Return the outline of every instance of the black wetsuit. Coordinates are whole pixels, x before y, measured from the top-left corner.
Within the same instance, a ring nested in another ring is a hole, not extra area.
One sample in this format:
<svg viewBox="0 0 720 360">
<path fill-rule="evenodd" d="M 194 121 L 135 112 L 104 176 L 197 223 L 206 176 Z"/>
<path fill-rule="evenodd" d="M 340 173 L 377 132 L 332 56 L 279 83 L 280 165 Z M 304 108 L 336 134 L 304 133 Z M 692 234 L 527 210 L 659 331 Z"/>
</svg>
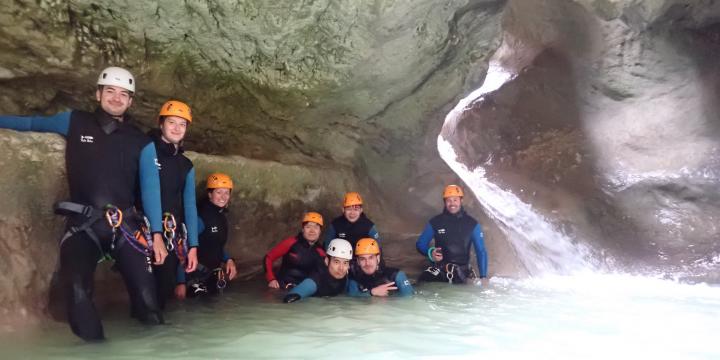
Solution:
<svg viewBox="0 0 720 360">
<path fill-rule="evenodd" d="M 154 142 L 158 159 L 161 189 L 161 199 L 163 214 L 169 213 L 174 216 L 177 226 L 174 239 L 165 238 L 166 242 L 178 242 L 177 236 L 181 233 L 181 224 L 186 223 L 185 214 L 192 218 L 187 222 L 188 238 L 184 246 L 185 255 L 191 247 L 197 247 L 197 213 L 195 209 L 194 172 L 193 163 L 184 155 L 182 146 L 177 147 L 173 144 L 162 141 L 160 129 L 153 129 L 148 134 Z M 168 298 L 172 297 L 176 282 L 179 260 L 176 251 L 169 251 L 168 256 L 163 264 L 154 266 L 154 272 L 157 283 L 159 306 L 163 309 Z M 184 200 L 189 195 L 190 204 L 186 204 Z M 186 205 L 194 208 L 188 210 Z"/>
<path fill-rule="evenodd" d="M 66 136 L 66 167 L 71 202 L 87 208 L 87 214 L 72 213 L 67 219 L 67 231 L 61 242 L 58 277 L 54 279 L 51 291 L 51 307 L 61 294 L 66 301 L 67 314 L 72 331 L 78 336 L 86 340 L 99 340 L 105 337 L 100 317 L 93 303 L 94 274 L 99 259 L 106 254 L 111 255 L 124 280 L 132 304 L 133 316 L 146 323 L 162 323 L 162 315 L 157 303 L 155 282 L 148 260 L 148 253 L 129 245 L 129 237 L 114 236 L 109 225 L 101 215 L 105 206 L 111 204 L 124 211 L 123 228 L 130 234 L 138 230 L 141 220 L 134 210 L 136 195 L 140 192 L 152 232 L 161 232 L 161 219 L 158 172 L 154 164 L 156 154 L 150 139 L 131 124 L 131 119 L 126 115 L 123 122 L 119 122 L 100 109 L 95 112 L 74 111 L 47 117 L 24 117 L 0 116 L 0 127 L 26 131 L 55 132 Z M 87 223 L 86 230 L 74 231 Z"/>
</svg>

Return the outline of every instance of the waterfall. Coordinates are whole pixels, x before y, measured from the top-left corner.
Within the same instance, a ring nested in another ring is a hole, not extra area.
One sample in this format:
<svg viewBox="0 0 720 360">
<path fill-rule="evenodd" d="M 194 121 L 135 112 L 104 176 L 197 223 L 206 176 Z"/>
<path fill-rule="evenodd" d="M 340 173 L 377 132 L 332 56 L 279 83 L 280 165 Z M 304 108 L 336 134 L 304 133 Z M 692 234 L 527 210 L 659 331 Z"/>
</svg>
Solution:
<svg viewBox="0 0 720 360">
<path fill-rule="evenodd" d="M 498 223 L 517 253 L 519 258 L 530 274 L 555 273 L 570 273 L 595 268 L 589 262 L 590 250 L 581 244 L 573 244 L 570 238 L 557 229 L 550 221 L 533 210 L 531 206 L 522 201 L 510 191 L 504 190 L 487 179 L 483 168 L 479 167 L 472 170 L 458 161 L 456 153 L 451 143 L 441 135 L 438 138 L 438 150 L 441 157 L 471 190 L 490 217 Z M 504 84 L 514 79 L 515 75 L 507 71 L 495 62 L 491 62 L 486 78 L 482 86 L 460 101 L 446 117 L 444 126 L 455 126 L 463 112 L 472 104 L 484 100 L 485 95 L 500 88 Z"/>
</svg>

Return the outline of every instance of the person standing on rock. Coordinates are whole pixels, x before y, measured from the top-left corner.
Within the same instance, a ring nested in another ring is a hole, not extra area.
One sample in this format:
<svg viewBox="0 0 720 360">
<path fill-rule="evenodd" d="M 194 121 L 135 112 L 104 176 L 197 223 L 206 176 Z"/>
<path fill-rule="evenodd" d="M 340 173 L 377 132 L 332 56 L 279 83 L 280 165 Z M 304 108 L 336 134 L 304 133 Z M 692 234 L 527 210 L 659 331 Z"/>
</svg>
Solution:
<svg viewBox="0 0 720 360">
<path fill-rule="evenodd" d="M 419 281 L 435 281 L 462 284 L 475 276 L 470 263 L 470 248 L 474 246 L 481 281 L 483 285 L 487 285 L 487 256 L 482 229 L 476 220 L 465 212 L 462 206 L 463 192 L 462 188 L 456 185 L 448 185 L 443 191 L 444 208 L 442 213 L 434 217 L 428 222 L 416 243 L 417 250 L 431 261 L 432 265 L 421 274 Z M 430 243 L 434 239 L 434 246 L 430 248 Z"/>
<path fill-rule="evenodd" d="M 151 130 L 148 134 L 154 143 L 158 160 L 157 165 L 160 176 L 161 197 L 163 216 L 163 235 L 166 245 L 170 251 L 168 256 L 163 264 L 154 266 L 154 273 L 157 281 L 158 297 L 159 306 L 163 309 L 168 298 L 172 297 L 176 284 L 178 264 L 185 265 L 181 271 L 194 272 L 197 265 L 198 227 L 195 186 L 195 171 L 192 161 L 184 155 L 183 142 L 187 129 L 193 119 L 191 109 L 187 104 L 174 100 L 163 103 L 158 116 L 158 128 Z"/>
<path fill-rule="evenodd" d="M 363 238 L 358 241 L 355 247 L 355 263 L 350 265 L 357 268 L 350 272 L 352 273 L 348 286 L 348 295 L 352 296 L 365 297 L 373 296 L 384 297 L 389 296 L 392 291 L 397 291 L 397 295 L 402 296 L 408 296 L 413 294 L 413 289 L 405 273 L 398 269 L 384 266 L 381 262 L 381 255 L 380 248 L 376 240 L 372 238 Z"/>
<path fill-rule="evenodd" d="M 349 192 L 344 195 L 343 210 L 343 214 L 334 219 L 328 227 L 325 236 L 326 247 L 332 239 L 337 238 L 348 240 L 354 248 L 359 239 L 367 237 L 380 241 L 380 237 L 375 224 L 363 213 L 363 201 L 359 193 L 355 192 Z"/>
<path fill-rule="evenodd" d="M 326 255 L 322 247 L 318 242 L 322 231 L 323 219 L 318 212 L 308 212 L 303 216 L 301 232 L 294 236 L 285 239 L 269 251 L 266 255 L 263 263 L 268 287 L 276 289 L 280 288 L 289 289 L 296 285 L 318 269 L 323 266 L 322 262 Z M 273 270 L 273 262 L 282 257 L 282 261 L 278 277 Z"/>
<path fill-rule="evenodd" d="M 206 183 L 207 198 L 201 201 L 198 207 L 198 219 L 199 245 L 197 254 L 199 263 L 194 271 L 188 266 L 178 266 L 175 294 L 178 299 L 184 299 L 188 296 L 196 296 L 208 293 L 214 294 L 226 287 L 228 281 L 233 280 L 237 275 L 237 269 L 234 260 L 230 257 L 225 248 L 228 238 L 229 229 L 226 215 L 233 187 L 232 179 L 226 174 L 222 173 L 213 173 L 208 176 Z"/>
<path fill-rule="evenodd" d="M 60 241 L 59 269 L 53 283 L 60 286 L 50 290 L 63 292 L 70 326 L 74 334 L 87 341 L 104 340 L 104 332 L 100 317 L 93 302 L 93 290 L 94 274 L 99 260 L 111 257 L 122 275 L 133 306 L 133 316 L 146 324 L 163 324 L 162 314 L 157 302 L 155 280 L 152 273 L 152 264 L 161 265 L 168 254 L 162 238 L 162 218 L 159 174 L 155 163 L 157 156 L 152 141 L 135 126 L 127 111 L 132 104 L 136 86 L 135 79 L 129 71 L 115 66 L 102 70 L 97 82 L 96 99 L 100 104 L 94 112 L 74 110 L 47 117 L 37 116 L 26 117 L 0 116 L 0 127 L 24 131 L 54 132 L 66 137 L 66 163 L 70 200 L 56 204 L 56 212 L 67 216 L 66 232 Z M 133 206 L 138 190 L 148 221 L 144 221 Z"/>
</svg>

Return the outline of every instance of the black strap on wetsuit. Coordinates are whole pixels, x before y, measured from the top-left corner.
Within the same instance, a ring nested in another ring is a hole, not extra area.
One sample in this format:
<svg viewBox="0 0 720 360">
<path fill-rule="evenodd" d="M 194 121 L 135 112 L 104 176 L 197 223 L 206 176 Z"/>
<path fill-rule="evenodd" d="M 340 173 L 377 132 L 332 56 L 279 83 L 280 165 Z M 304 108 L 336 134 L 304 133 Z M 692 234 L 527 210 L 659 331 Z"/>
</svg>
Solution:
<svg viewBox="0 0 720 360">
<path fill-rule="evenodd" d="M 100 252 L 101 256 L 101 259 L 105 259 L 107 255 L 103 248 L 97 235 L 92 227 L 97 221 L 103 218 L 105 212 L 91 206 L 65 201 L 55 203 L 54 209 L 54 213 L 64 216 L 82 215 L 85 216 L 85 220 L 80 226 L 71 226 L 61 239 L 59 245 L 61 246 L 67 239 L 80 232 L 86 232 L 95 244 Z"/>
</svg>

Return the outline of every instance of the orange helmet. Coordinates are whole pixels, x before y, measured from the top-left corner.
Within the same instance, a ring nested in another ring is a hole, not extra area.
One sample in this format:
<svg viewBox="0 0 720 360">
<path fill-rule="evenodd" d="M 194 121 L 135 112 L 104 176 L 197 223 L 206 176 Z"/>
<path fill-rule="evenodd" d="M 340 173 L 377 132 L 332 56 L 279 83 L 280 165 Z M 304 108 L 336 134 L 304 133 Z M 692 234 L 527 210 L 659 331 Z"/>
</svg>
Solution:
<svg viewBox="0 0 720 360">
<path fill-rule="evenodd" d="M 363 203 L 362 199 L 359 193 L 355 192 L 349 192 L 345 194 L 343 206 L 344 207 L 359 205 L 362 205 Z"/>
<path fill-rule="evenodd" d="M 192 113 L 190 107 L 186 104 L 182 102 L 174 100 L 170 100 L 163 104 L 161 108 L 158 116 L 158 120 L 164 116 L 177 116 L 186 120 L 190 123 L 192 122 Z"/>
<path fill-rule="evenodd" d="M 304 216 L 302 222 L 303 226 L 306 222 L 313 222 L 318 224 L 323 227 L 323 220 L 322 215 L 316 212 L 307 212 Z"/>
<path fill-rule="evenodd" d="M 361 238 L 356 244 L 355 251 L 355 255 L 375 255 L 380 253 L 380 249 L 376 240 L 372 238 Z"/>
<path fill-rule="evenodd" d="M 207 181 L 206 189 L 227 188 L 231 190 L 233 189 L 233 184 L 232 180 L 228 175 L 221 173 L 213 173 L 208 176 Z"/>
<path fill-rule="evenodd" d="M 449 185 L 445 187 L 443 194 L 443 199 L 450 197 L 456 196 L 463 197 L 464 195 L 463 191 L 461 187 L 456 185 Z"/>
</svg>

